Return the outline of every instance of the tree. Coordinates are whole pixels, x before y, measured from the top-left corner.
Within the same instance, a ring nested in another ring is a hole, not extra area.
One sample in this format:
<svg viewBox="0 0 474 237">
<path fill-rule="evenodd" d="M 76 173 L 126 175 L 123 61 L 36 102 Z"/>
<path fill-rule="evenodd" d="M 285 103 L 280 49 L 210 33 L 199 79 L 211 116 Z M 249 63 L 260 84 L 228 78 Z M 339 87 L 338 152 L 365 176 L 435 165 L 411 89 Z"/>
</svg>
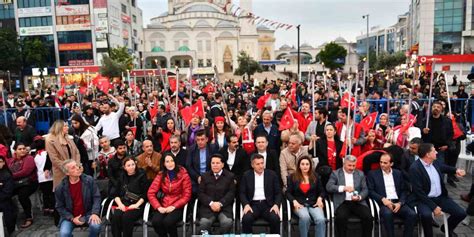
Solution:
<svg viewBox="0 0 474 237">
<path fill-rule="evenodd" d="M 110 59 L 111 59 L 118 63 L 123 64 L 124 67 L 125 65 L 126 70 L 132 70 L 133 68 L 133 61 L 134 57 L 129 53 L 127 48 L 124 46 L 122 47 L 112 48 L 110 51 Z"/>
<path fill-rule="evenodd" d="M 347 51 L 345 48 L 334 42 L 329 42 L 331 43 L 326 44 L 323 50 L 319 52 L 317 56 L 316 55 L 316 60 L 325 64 L 323 65 L 331 70 L 334 70 L 340 68 L 345 64 L 344 62 L 345 58 L 347 55 Z"/>
<path fill-rule="evenodd" d="M 399 52 L 392 54 L 386 53 L 388 52 L 382 52 L 384 53 L 380 53 L 376 60 L 375 67 L 376 70 L 387 69 L 392 69 L 401 64 L 405 63 L 406 61 L 406 57 L 404 53 L 405 52 Z"/>
<path fill-rule="evenodd" d="M 17 35 L 15 31 L 10 29 L 4 28 L 0 28 L 0 70 L 5 71 L 9 70 L 12 71 L 18 71 L 22 68 L 22 63 L 20 47 L 20 43 Z"/>
<path fill-rule="evenodd" d="M 28 39 L 24 40 L 22 44 L 23 44 L 22 51 L 26 67 L 35 67 L 39 68 L 40 74 L 40 78 L 43 82 L 44 79 L 43 72 L 44 72 L 44 68 L 48 66 L 47 62 L 49 54 L 49 48 L 42 40 L 35 38 L 31 38 L 33 39 Z"/>
<path fill-rule="evenodd" d="M 238 57 L 238 59 L 239 67 L 236 69 L 235 74 L 240 76 L 245 74 L 249 77 L 248 78 L 257 72 L 262 72 L 262 69 L 259 63 L 249 56 L 245 51 L 241 51 Z"/>
<path fill-rule="evenodd" d="M 106 55 L 105 54 L 102 60 L 102 65 L 100 69 L 100 74 L 103 76 L 111 78 L 116 77 L 121 77 L 123 72 L 126 72 L 127 68 L 126 65 L 118 62 Z"/>
</svg>

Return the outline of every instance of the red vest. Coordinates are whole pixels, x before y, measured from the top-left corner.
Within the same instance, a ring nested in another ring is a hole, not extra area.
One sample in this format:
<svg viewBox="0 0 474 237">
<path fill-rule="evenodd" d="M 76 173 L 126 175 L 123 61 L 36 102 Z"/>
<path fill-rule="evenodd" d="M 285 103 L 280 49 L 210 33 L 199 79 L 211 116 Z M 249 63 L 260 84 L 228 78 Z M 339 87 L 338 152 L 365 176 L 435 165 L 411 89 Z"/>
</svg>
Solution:
<svg viewBox="0 0 474 237">
<path fill-rule="evenodd" d="M 351 153 L 352 156 L 358 157 L 362 152 L 362 146 L 358 145 L 354 145 L 352 148 Z M 354 138 L 358 139 L 363 129 L 359 124 L 354 122 L 355 128 L 354 133 L 352 138 Z M 341 135 L 341 132 L 344 124 L 340 122 L 336 122 L 336 126 L 337 134 L 340 138 Z M 345 156 L 341 156 L 341 157 L 345 157 L 346 151 L 346 149 L 342 149 L 341 153 Z M 345 138 L 343 148 L 347 147 L 346 145 Z"/>
</svg>

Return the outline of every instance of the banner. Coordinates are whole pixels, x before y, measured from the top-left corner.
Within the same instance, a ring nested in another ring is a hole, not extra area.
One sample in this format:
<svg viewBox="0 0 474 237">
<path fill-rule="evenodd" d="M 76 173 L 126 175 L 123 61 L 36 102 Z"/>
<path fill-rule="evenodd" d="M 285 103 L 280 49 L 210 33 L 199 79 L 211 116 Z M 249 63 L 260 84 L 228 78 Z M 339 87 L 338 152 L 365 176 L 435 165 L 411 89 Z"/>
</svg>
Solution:
<svg viewBox="0 0 474 237">
<path fill-rule="evenodd" d="M 80 15 L 89 15 L 89 6 L 88 4 L 84 4 L 82 5 L 66 5 L 56 6 L 56 16 L 61 16 Z"/>
</svg>

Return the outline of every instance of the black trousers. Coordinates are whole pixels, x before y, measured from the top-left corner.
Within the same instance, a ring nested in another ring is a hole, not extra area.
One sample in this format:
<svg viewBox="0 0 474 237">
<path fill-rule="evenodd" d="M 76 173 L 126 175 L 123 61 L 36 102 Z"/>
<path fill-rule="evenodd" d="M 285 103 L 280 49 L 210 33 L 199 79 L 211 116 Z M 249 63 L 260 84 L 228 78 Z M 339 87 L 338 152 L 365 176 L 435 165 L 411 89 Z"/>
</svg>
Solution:
<svg viewBox="0 0 474 237">
<path fill-rule="evenodd" d="M 142 217 L 143 213 L 143 208 L 139 209 L 129 210 L 125 212 L 124 212 L 118 209 L 113 210 L 112 214 L 110 220 L 111 218 L 112 235 L 115 237 L 132 237 L 133 233 L 134 223 L 140 219 Z"/>
<path fill-rule="evenodd" d="M 267 221 L 270 225 L 270 234 L 280 234 L 280 229 L 279 227 L 280 223 L 280 219 L 278 215 L 274 212 L 270 212 L 271 206 L 264 200 L 262 201 L 253 201 L 250 205 L 253 211 L 243 215 L 242 220 L 242 233 L 246 233 L 248 234 L 252 233 L 252 226 L 255 220 L 262 218 Z"/>
<path fill-rule="evenodd" d="M 24 211 L 25 216 L 26 220 L 32 218 L 32 206 L 31 202 L 30 197 L 38 188 L 38 184 L 39 183 L 35 182 L 24 186 L 16 188 L 14 191 L 14 193 L 19 196 L 18 197 L 20 203 Z"/>
<path fill-rule="evenodd" d="M 183 208 L 179 209 L 177 209 L 170 213 L 162 214 L 158 211 L 154 211 L 152 221 L 152 225 L 155 231 L 159 236 L 160 237 L 178 237 L 177 224 L 178 223 L 179 223 L 182 218 L 183 214 Z"/>
<path fill-rule="evenodd" d="M 0 204 L 0 212 L 3 212 L 3 217 L 5 225 L 5 229 L 8 233 L 9 234 L 13 233 L 15 230 L 16 221 L 17 217 L 17 213 L 16 208 L 10 197 L 9 199 L 3 200 Z"/>
<path fill-rule="evenodd" d="M 446 152 L 445 163 L 445 164 L 450 166 L 452 167 L 456 167 L 456 164 L 460 153 L 461 147 L 460 141 L 455 141 L 455 149 L 453 150 L 449 150 Z M 453 175 L 448 175 L 451 176 L 455 176 Z"/>
<path fill-rule="evenodd" d="M 45 182 L 39 183 L 39 189 L 41 190 L 43 202 L 43 209 L 55 209 L 55 200 L 53 190 L 53 181 L 49 181 Z"/>
<path fill-rule="evenodd" d="M 361 204 L 360 202 L 345 201 L 336 209 L 335 216 L 335 224 L 337 232 L 336 231 L 337 236 L 342 237 L 346 237 L 348 220 L 351 216 L 355 216 L 361 219 L 362 227 L 362 236 L 371 236 L 372 232 L 373 224 L 373 218 L 371 214 L 370 209 L 366 206 Z"/>
</svg>

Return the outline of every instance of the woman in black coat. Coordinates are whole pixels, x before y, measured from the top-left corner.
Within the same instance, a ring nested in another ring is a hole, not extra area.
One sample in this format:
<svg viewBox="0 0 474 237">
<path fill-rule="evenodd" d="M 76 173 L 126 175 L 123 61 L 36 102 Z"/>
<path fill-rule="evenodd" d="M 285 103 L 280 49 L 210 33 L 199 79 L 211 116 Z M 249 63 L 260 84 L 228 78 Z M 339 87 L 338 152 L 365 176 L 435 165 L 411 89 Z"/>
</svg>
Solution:
<svg viewBox="0 0 474 237">
<path fill-rule="evenodd" d="M 123 161 L 123 167 L 124 171 L 119 182 L 122 189 L 120 193 L 114 200 L 117 205 L 112 207 L 113 211 L 111 217 L 112 233 L 114 237 L 119 237 L 123 236 L 126 237 L 133 236 L 133 230 L 134 224 L 143 214 L 148 188 L 148 182 L 145 171 L 137 167 L 135 161 L 131 158 L 125 158 Z"/>
<path fill-rule="evenodd" d="M 290 175 L 288 178 L 286 195 L 293 207 L 293 211 L 299 218 L 299 229 L 300 237 L 307 237 L 309 232 L 311 221 L 315 223 L 316 227 L 315 228 L 316 236 L 325 236 L 326 229 L 326 225 L 324 213 L 324 201 L 325 191 L 320 179 L 313 170 L 313 160 L 308 156 L 302 156 L 298 161 L 295 173 Z"/>
<path fill-rule="evenodd" d="M 16 213 L 15 206 L 12 200 L 13 195 L 14 185 L 12 174 L 10 170 L 8 169 L 5 158 L 0 156 L 0 212 L 3 212 L 4 217 L 3 218 L 6 226 L 6 230 L 5 235 L 8 236 L 15 230 L 16 217 Z"/>
<path fill-rule="evenodd" d="M 322 183 L 325 187 L 331 173 L 335 170 L 342 167 L 342 161 L 341 152 L 343 144 L 339 139 L 336 134 L 336 127 L 332 124 L 328 124 L 325 128 L 325 132 L 326 138 L 319 139 L 317 142 L 317 148 L 316 155 L 319 159 L 319 162 L 315 170 L 320 174 Z"/>
</svg>

